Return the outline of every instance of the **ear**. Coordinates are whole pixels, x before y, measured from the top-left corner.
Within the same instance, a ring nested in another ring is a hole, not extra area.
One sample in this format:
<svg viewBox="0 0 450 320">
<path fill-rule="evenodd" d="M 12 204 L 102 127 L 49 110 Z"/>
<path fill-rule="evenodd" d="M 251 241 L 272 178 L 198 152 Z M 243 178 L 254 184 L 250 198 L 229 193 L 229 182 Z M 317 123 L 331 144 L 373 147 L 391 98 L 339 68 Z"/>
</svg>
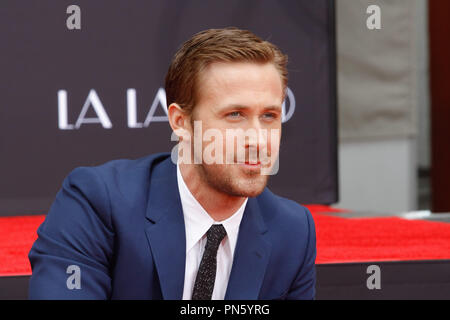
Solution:
<svg viewBox="0 0 450 320">
<path fill-rule="evenodd" d="M 186 139 L 186 135 L 190 132 L 190 125 L 189 116 L 177 103 L 171 103 L 168 108 L 168 115 L 169 123 L 172 129 L 177 136 L 182 139 Z"/>
</svg>

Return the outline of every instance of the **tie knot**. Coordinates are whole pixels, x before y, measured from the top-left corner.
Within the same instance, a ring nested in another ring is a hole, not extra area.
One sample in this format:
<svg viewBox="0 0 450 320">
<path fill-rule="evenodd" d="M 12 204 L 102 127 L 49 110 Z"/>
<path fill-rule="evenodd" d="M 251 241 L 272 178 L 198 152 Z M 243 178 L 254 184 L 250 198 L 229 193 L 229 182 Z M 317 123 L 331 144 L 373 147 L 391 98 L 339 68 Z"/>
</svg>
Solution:
<svg viewBox="0 0 450 320">
<path fill-rule="evenodd" d="M 207 232 L 207 243 L 211 243 L 211 245 L 218 246 L 223 239 L 226 235 L 227 234 L 225 229 L 222 224 L 213 224 Z"/>
</svg>

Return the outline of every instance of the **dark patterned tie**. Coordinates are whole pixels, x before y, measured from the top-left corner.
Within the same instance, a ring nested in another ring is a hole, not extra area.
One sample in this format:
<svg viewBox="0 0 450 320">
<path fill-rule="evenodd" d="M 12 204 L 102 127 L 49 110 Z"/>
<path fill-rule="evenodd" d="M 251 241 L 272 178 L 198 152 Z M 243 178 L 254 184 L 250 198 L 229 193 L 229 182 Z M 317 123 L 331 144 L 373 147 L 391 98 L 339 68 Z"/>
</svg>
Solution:
<svg viewBox="0 0 450 320">
<path fill-rule="evenodd" d="M 218 248 L 221 242 L 226 235 L 226 231 L 222 224 L 218 225 L 212 225 L 210 229 L 207 232 L 207 241 L 195 282 L 192 296 L 192 300 L 211 300 L 214 287 L 217 263 L 217 254 Z"/>
</svg>

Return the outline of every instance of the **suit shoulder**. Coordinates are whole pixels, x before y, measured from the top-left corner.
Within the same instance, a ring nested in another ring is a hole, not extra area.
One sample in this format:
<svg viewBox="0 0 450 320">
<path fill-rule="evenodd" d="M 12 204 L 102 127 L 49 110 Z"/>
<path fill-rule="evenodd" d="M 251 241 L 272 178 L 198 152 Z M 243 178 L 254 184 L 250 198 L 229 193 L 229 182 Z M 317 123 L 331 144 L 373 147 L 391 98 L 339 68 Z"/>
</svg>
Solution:
<svg viewBox="0 0 450 320">
<path fill-rule="evenodd" d="M 124 172 L 129 173 L 132 171 L 141 170 L 148 170 L 158 163 L 168 158 L 171 155 L 167 153 L 158 153 L 149 155 L 135 159 L 117 159 L 111 160 L 99 165 L 93 166 L 80 166 L 73 169 L 70 174 L 71 175 L 89 174 L 89 172 L 95 172 L 103 177 L 106 176 Z"/>
<path fill-rule="evenodd" d="M 149 155 L 135 159 L 119 159 L 111 160 L 99 165 L 93 166 L 80 166 L 73 169 L 67 176 L 66 180 L 78 182 L 84 184 L 91 184 L 97 180 L 101 180 L 109 187 L 117 187 L 121 185 L 132 186 L 129 184 L 139 184 L 139 182 L 147 179 L 153 167 L 158 163 L 168 158 L 171 154 L 163 153 Z"/>
<path fill-rule="evenodd" d="M 158 153 L 135 159 L 121 159 L 111 160 L 98 166 L 81 166 L 73 169 L 65 179 L 64 184 L 74 187 L 82 191 L 83 194 L 92 201 L 101 202 L 102 207 L 110 207 L 110 200 L 116 200 L 131 204 L 140 199 L 145 198 L 145 193 L 149 184 L 152 170 L 156 165 L 171 156 L 166 153 Z"/>
<path fill-rule="evenodd" d="M 295 225 L 302 224 L 300 225 L 308 226 L 311 222 L 313 220 L 310 211 L 304 206 L 290 199 L 285 198 L 272 193 L 267 187 L 266 190 L 261 194 L 259 203 L 261 208 L 265 214 L 267 223 L 273 220 L 279 221 L 284 224 L 285 223 L 289 223 Z"/>
</svg>

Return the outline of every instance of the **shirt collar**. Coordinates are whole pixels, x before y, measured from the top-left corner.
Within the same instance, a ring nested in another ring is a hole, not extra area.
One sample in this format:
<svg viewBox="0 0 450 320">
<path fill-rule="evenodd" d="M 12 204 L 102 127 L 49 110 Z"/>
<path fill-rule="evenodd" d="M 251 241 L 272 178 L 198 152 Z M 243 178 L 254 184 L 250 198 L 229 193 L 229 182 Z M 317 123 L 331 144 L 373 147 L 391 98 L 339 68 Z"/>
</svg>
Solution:
<svg viewBox="0 0 450 320">
<path fill-rule="evenodd" d="M 213 219 L 195 198 L 190 191 L 184 181 L 178 163 L 177 165 L 177 179 L 179 192 L 182 205 L 186 231 L 186 245 L 187 253 L 202 238 L 213 224 L 222 224 L 226 230 L 229 241 L 231 252 L 234 253 L 234 250 L 237 240 L 239 228 L 248 198 L 246 198 L 242 205 L 235 213 L 225 220 L 217 222 Z"/>
</svg>

